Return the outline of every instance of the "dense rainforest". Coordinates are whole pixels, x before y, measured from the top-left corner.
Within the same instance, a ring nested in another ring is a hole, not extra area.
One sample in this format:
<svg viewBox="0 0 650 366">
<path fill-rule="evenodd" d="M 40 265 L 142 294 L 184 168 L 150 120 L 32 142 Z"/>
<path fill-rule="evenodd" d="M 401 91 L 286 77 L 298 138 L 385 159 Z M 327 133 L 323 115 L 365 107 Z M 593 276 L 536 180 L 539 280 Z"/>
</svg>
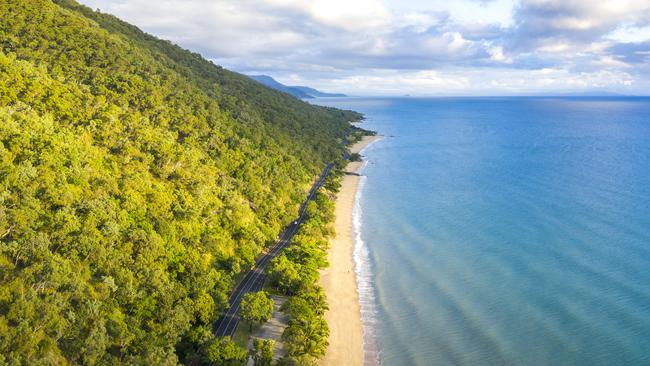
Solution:
<svg viewBox="0 0 650 366">
<path fill-rule="evenodd" d="M 126 364 L 150 365 L 203 364 L 239 351 L 230 342 L 212 337 L 211 326 L 227 305 L 227 296 L 239 274 L 250 267 L 259 253 L 295 215 L 310 186 L 323 167 L 343 154 L 342 138 L 354 129 L 348 122 L 362 118 L 358 113 L 311 105 L 222 68 L 196 54 L 149 35 L 115 17 L 92 10 L 71 0 L 4 0 L 0 2 L 0 365 Z M 294 250 L 286 255 L 297 263 L 301 260 Z"/>
</svg>

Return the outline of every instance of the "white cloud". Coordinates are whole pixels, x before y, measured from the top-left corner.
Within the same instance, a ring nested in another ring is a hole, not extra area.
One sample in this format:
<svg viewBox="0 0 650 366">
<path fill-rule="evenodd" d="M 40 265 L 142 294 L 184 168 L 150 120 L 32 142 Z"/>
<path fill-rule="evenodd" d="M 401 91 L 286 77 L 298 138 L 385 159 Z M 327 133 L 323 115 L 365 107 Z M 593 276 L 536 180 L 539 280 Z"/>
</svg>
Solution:
<svg viewBox="0 0 650 366">
<path fill-rule="evenodd" d="M 511 92 L 539 88 L 589 87 L 596 84 L 619 88 L 626 85 L 633 91 L 645 87 L 650 76 L 650 68 L 644 62 L 650 47 L 640 43 L 650 41 L 650 1 L 642 0 L 307 0 L 80 0 L 88 5 L 116 15 L 162 38 L 169 39 L 235 71 L 266 74 L 292 80 L 301 74 L 307 84 L 318 84 L 349 92 L 363 88 L 408 93 L 411 88 L 423 92 L 428 89 L 482 92 L 473 83 L 490 86 L 491 92 Z M 534 82 L 523 82 L 525 74 L 533 78 Z M 620 77 L 625 83 L 618 82 L 612 75 Z M 638 46 L 629 46 L 626 42 L 637 42 Z M 563 70 L 550 73 L 539 70 Z"/>
<path fill-rule="evenodd" d="M 416 13 L 439 12 L 448 13 L 452 19 L 456 22 L 465 26 L 480 24 L 495 24 L 501 27 L 508 27 L 512 25 L 513 21 L 512 13 L 516 4 L 516 0 L 490 0 L 488 1 L 478 0 L 385 0 L 386 4 L 392 9 L 397 12 L 406 13 Z"/>
<path fill-rule="evenodd" d="M 625 90 L 635 83 L 634 77 L 625 72 L 610 70 L 600 70 L 592 72 L 573 73 L 565 69 L 557 68 L 548 68 L 536 70 L 506 69 L 502 68 L 486 73 L 481 70 L 454 69 L 442 71 L 432 70 L 409 71 L 373 70 L 367 73 L 342 76 L 336 79 L 280 79 L 295 84 L 303 84 L 310 81 L 314 86 L 328 90 L 346 92 L 354 91 L 357 95 L 399 95 L 407 92 L 414 96 L 457 95 L 501 95 L 588 91 L 606 89 L 616 91 Z"/>
<path fill-rule="evenodd" d="M 490 55 L 490 59 L 497 62 L 501 62 L 503 63 L 510 64 L 513 62 L 512 58 L 505 56 L 503 52 L 503 47 L 499 46 L 488 47 L 488 52 Z"/>
<path fill-rule="evenodd" d="M 517 11 L 523 29 L 528 36 L 543 35 L 553 36 L 558 34 L 571 35 L 567 32 L 574 32 L 573 36 L 577 37 L 584 36 L 599 37 L 622 24 L 650 24 L 650 1 L 644 0 L 601 0 L 597 1 L 579 0 L 527 0 L 522 2 Z"/>
<path fill-rule="evenodd" d="M 638 27 L 626 25 L 618 28 L 612 32 L 606 35 L 608 39 L 619 42 L 632 42 L 637 43 L 646 41 L 650 40 L 650 26 Z"/>
<path fill-rule="evenodd" d="M 260 3 L 266 6 L 271 6 L 292 11 L 299 11 L 304 15 L 309 17 L 314 21 L 321 24 L 335 27 L 350 31 L 380 27 L 384 26 L 390 22 L 390 13 L 379 0 L 357 0 L 353 1 L 345 0 L 313 0 L 309 1 L 299 0 L 267 0 Z"/>
<path fill-rule="evenodd" d="M 610 55 L 602 55 L 598 60 L 594 61 L 595 64 L 606 68 L 628 68 L 632 66 L 620 60 L 619 60 L 614 57 Z"/>
<path fill-rule="evenodd" d="M 353 1 L 345 0 L 317 0 L 311 2 L 310 13 L 313 18 L 325 24 L 332 25 L 351 31 L 356 31 L 362 29 L 377 28 L 388 25 L 390 21 L 390 15 L 387 9 L 382 6 L 380 2 L 373 0 L 357 0 Z M 303 0 L 300 0 L 301 3 L 310 3 Z"/>
</svg>

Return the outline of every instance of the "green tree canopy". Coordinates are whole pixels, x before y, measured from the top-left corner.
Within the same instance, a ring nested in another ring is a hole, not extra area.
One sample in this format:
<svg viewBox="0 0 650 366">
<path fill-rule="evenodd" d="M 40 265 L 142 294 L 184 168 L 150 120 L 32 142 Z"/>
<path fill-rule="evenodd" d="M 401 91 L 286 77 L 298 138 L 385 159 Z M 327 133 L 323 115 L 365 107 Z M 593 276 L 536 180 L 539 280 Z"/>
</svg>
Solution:
<svg viewBox="0 0 650 366">
<path fill-rule="evenodd" d="M 253 344 L 253 348 L 252 353 L 255 364 L 255 366 L 271 366 L 273 359 L 273 349 L 275 344 L 275 340 L 255 338 Z"/>
<path fill-rule="evenodd" d="M 207 361 L 212 365 L 235 366 L 241 366 L 246 365 L 248 358 L 248 354 L 245 349 L 238 346 L 232 341 L 226 338 L 216 339 L 210 342 L 206 348 Z"/>
<path fill-rule="evenodd" d="M 300 269 L 300 265 L 289 260 L 285 254 L 282 254 L 272 260 L 270 266 L 266 269 L 271 283 L 285 293 L 294 293 L 298 290 L 302 283 L 299 270 Z"/>
<path fill-rule="evenodd" d="M 242 298 L 238 312 L 242 319 L 251 323 L 251 328 L 253 322 L 264 322 L 269 320 L 273 313 L 273 300 L 269 297 L 267 293 L 263 291 L 257 292 L 245 293 Z"/>
</svg>

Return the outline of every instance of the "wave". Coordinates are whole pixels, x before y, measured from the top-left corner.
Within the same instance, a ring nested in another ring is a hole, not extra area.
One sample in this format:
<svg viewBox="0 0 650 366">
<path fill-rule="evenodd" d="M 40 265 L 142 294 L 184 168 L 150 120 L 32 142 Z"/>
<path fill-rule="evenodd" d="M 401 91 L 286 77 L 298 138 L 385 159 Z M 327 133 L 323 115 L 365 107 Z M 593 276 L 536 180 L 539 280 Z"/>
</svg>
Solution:
<svg viewBox="0 0 650 366">
<path fill-rule="evenodd" d="M 378 310 L 375 292 L 374 278 L 373 273 L 369 250 L 362 236 L 363 229 L 362 224 L 363 211 L 361 205 L 361 200 L 367 179 L 363 174 L 360 178 L 354 200 L 354 204 L 352 212 L 353 234 L 354 245 L 353 254 L 354 261 L 358 295 L 360 306 L 363 335 L 364 357 L 364 365 L 370 366 L 381 364 L 380 359 L 380 354 L 377 346 L 376 333 L 377 314 Z M 365 160 L 358 172 L 363 172 L 369 161 Z M 358 153 L 362 153 L 376 141 L 372 141 Z"/>
</svg>

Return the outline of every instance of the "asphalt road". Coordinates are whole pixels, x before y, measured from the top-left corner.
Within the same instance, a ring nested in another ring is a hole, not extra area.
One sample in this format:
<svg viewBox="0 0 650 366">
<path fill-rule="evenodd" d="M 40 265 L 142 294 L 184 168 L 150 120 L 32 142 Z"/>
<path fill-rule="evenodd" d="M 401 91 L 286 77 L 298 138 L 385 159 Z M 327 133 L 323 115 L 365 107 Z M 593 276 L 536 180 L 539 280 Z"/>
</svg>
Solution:
<svg viewBox="0 0 650 366">
<path fill-rule="evenodd" d="M 229 298 L 229 309 L 215 324 L 213 329 L 216 336 L 233 336 L 239 322 L 238 312 L 243 295 L 249 292 L 255 292 L 262 289 L 265 281 L 265 269 L 269 262 L 281 252 L 291 241 L 293 237 L 306 217 L 305 213 L 307 205 L 321 186 L 332 168 L 334 164 L 331 163 L 326 166 L 317 182 L 314 183 L 306 200 L 301 205 L 298 218 L 291 223 L 283 230 L 275 244 L 264 254 L 257 260 L 255 265 L 238 284 L 233 291 Z"/>
</svg>

